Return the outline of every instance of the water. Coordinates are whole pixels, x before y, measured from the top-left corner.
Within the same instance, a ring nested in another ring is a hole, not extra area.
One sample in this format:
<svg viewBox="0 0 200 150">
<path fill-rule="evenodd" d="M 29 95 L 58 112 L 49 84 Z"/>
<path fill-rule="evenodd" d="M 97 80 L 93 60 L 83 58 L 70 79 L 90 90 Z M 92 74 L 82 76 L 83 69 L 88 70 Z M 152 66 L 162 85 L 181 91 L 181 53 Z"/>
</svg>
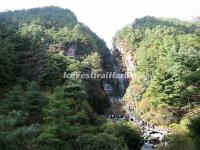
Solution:
<svg viewBox="0 0 200 150">
<path fill-rule="evenodd" d="M 128 81 L 127 78 L 117 78 L 115 81 L 114 87 L 116 87 L 117 88 L 119 92 L 118 95 L 114 96 L 109 96 L 109 94 L 113 92 L 107 89 L 113 89 L 112 86 L 107 83 L 105 84 L 104 85 L 104 89 L 107 94 L 112 105 L 118 103 L 122 104 L 122 109 L 124 109 L 126 115 L 128 114 L 128 120 L 128 121 L 132 122 L 138 126 L 141 130 L 143 134 L 143 137 L 144 143 L 141 149 L 142 150 L 152 150 L 155 145 L 153 144 L 156 140 L 158 144 L 159 143 L 164 140 L 164 135 L 168 132 L 165 130 L 161 130 L 153 125 L 146 123 L 140 118 L 135 115 L 134 116 L 134 111 L 129 108 L 129 106 L 125 106 L 123 102 L 123 98 L 122 98 L 128 85 Z M 129 72 L 134 73 L 135 70 L 135 66 L 131 58 L 131 55 L 129 54 L 125 56 L 123 49 L 122 48 L 117 52 L 123 55 L 124 55 L 124 58 L 123 63 L 124 63 L 126 67 L 126 71 Z M 120 62 L 115 61 L 114 62 L 112 57 L 113 67 L 114 72 L 118 73 L 122 73 L 123 68 L 120 67 L 123 65 L 117 64 Z M 118 115 L 116 119 L 113 114 L 110 114 L 108 119 L 113 120 L 111 121 L 118 122 L 116 121 L 120 119 Z M 122 117 L 120 120 L 123 119 L 127 119 L 126 117 Z M 112 88 L 105 88 L 106 87 L 110 87 Z M 122 63 L 122 60 L 121 61 L 120 63 Z M 117 111 L 116 109 L 115 113 Z M 122 59 L 123 59 L 123 57 L 121 58 Z"/>
<path fill-rule="evenodd" d="M 123 100 L 123 98 L 119 96 L 108 96 L 109 99 L 111 103 L 111 105 L 118 103 L 122 104 L 122 106 L 125 112 L 126 116 L 122 114 L 123 115 L 116 115 L 117 113 L 116 114 L 117 109 L 115 112 L 112 111 L 113 114 L 109 114 L 109 115 L 108 119 L 114 121 L 112 122 L 116 122 L 120 120 L 127 120 L 134 123 L 135 124 L 140 128 L 143 134 L 144 145 L 142 146 L 141 150 L 152 150 L 155 145 L 154 143 L 156 142 L 157 144 L 162 142 L 164 140 L 164 136 L 167 132 L 166 130 L 162 130 L 154 126 L 144 122 L 143 120 L 135 115 L 134 116 L 134 111 L 128 106 L 124 105 Z M 105 85 L 109 87 L 112 86 L 107 83 L 103 85 Z M 127 117 L 128 115 L 128 119 Z"/>
</svg>

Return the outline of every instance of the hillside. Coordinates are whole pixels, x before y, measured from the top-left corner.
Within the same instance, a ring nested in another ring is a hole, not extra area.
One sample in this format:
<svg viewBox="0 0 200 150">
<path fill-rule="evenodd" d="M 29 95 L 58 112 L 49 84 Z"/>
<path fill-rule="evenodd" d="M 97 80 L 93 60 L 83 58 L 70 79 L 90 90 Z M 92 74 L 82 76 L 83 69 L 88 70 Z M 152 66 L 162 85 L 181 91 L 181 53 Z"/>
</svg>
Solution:
<svg viewBox="0 0 200 150">
<path fill-rule="evenodd" d="M 166 18 L 159 18 L 148 16 L 137 19 L 132 23 L 119 30 L 113 38 L 113 46 L 111 50 L 107 47 L 105 42 L 86 25 L 78 21 L 77 16 L 70 10 L 52 6 L 22 10 L 0 12 L 0 150 L 140 150 L 144 148 L 160 150 L 198 150 L 200 143 L 200 38 L 200 26 L 199 19 L 195 22 Z M 108 72 L 117 75 L 132 75 L 127 77 L 108 77 Z"/>
<path fill-rule="evenodd" d="M 25 10 L 20 10 L 3 12 L 0 14 L 0 18 L 5 21 L 5 22 L 10 21 L 14 23 L 21 24 L 27 23 L 36 22 L 41 25 L 47 27 L 45 28 L 50 28 L 54 27 L 56 28 L 68 26 L 72 25 L 72 26 L 78 23 L 78 21 L 74 13 L 68 9 L 61 9 L 58 7 L 51 6 L 47 7 L 41 8 L 36 8 Z"/>
<path fill-rule="evenodd" d="M 110 106 L 110 102 L 102 89 L 102 79 L 63 78 L 64 73 L 70 74 L 75 73 L 102 73 L 106 71 L 112 71 L 112 63 L 110 59 L 110 53 L 104 41 L 100 38 L 85 25 L 77 21 L 75 14 L 70 10 L 57 7 L 45 7 L 43 8 L 35 8 L 28 10 L 9 11 L 0 13 L 0 96 L 0 149 L 5 150 L 34 150 L 38 149 L 47 150 L 99 149 L 109 150 L 112 149 L 126 149 L 136 147 L 139 149 L 141 142 L 140 131 L 134 126 L 123 121 L 119 124 L 115 124 L 107 120 L 103 115 L 106 109 Z M 134 138 L 136 142 L 130 143 Z"/>
<path fill-rule="evenodd" d="M 175 19 L 166 19 L 151 17 L 147 16 L 136 20 L 131 24 L 118 31 L 113 39 L 113 54 L 115 58 L 121 65 L 121 69 L 125 72 L 132 73 L 134 77 L 130 82 L 124 96 L 125 101 L 134 108 L 136 114 L 146 121 L 158 126 L 163 126 L 170 128 L 183 136 L 189 137 L 188 131 L 195 135 L 194 130 L 199 130 L 199 125 L 194 125 L 188 114 L 192 114 L 193 110 L 197 114 L 196 110 L 200 107 L 199 99 L 200 91 L 199 79 L 200 61 L 200 50 L 199 23 L 183 21 Z M 185 144 L 185 149 L 193 149 L 187 147 L 192 145 L 188 139 L 182 139 Z M 188 126 L 197 127 L 194 129 L 188 130 Z M 196 141 L 200 140 L 197 136 Z M 193 136 L 189 138 L 195 138 Z"/>
</svg>

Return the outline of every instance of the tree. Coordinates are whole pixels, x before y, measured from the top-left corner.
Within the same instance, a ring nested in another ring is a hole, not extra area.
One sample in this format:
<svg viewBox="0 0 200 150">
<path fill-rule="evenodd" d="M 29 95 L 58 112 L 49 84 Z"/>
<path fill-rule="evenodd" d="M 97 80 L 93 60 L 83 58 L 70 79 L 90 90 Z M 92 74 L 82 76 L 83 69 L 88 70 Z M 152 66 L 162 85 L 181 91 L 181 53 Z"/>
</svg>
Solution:
<svg viewBox="0 0 200 150">
<path fill-rule="evenodd" d="M 94 53 L 93 53 L 89 55 L 85 58 L 83 62 L 83 66 L 85 70 L 85 72 L 94 73 L 96 73 L 97 74 L 102 72 L 102 62 L 101 62 L 102 60 L 100 55 L 96 52 Z"/>
<path fill-rule="evenodd" d="M 8 86 L 8 84 L 13 84 L 11 83 L 15 80 L 14 71 L 14 65 L 16 60 L 15 45 L 13 41 L 12 40 L 13 36 L 11 33 L 11 36 L 9 32 L 3 25 L 2 27 L 0 23 L 0 63 L 0 78 L 1 78 L 0 82 L 0 86 Z"/>
<path fill-rule="evenodd" d="M 197 149 L 200 143 L 200 118 L 198 115 L 198 117 L 191 119 L 191 123 L 188 125 L 190 133 L 193 139 L 195 139 L 196 145 L 197 147 Z"/>
<path fill-rule="evenodd" d="M 41 110 L 45 103 L 45 99 L 41 94 L 35 82 L 32 82 L 25 90 L 20 87 L 22 86 L 18 86 L 13 89 L 14 90 L 9 91 L 6 97 L 3 101 L 1 105 L 1 109 L 0 116 L 1 119 L 0 124 L 2 131 L 1 129 L 0 133 L 5 138 L 1 141 L 3 149 L 7 150 L 12 149 L 27 149 L 31 144 L 30 142 L 37 136 L 40 131 L 41 125 L 38 123 L 40 123 L 42 118 L 41 114 Z"/>
<path fill-rule="evenodd" d="M 78 145 L 78 149 L 84 149 L 91 150 L 95 149 L 102 150 L 117 150 L 124 149 L 124 150 L 128 149 L 125 143 L 119 138 L 115 137 L 115 136 L 104 133 L 100 133 L 96 135 L 92 134 L 84 134 L 77 138 Z"/>
<path fill-rule="evenodd" d="M 54 92 L 53 93 L 49 95 L 49 102 L 47 106 L 44 110 L 45 117 L 46 123 L 46 127 L 38 137 L 36 141 L 37 145 L 41 148 L 43 147 L 53 149 L 57 148 L 58 149 L 65 149 L 67 146 L 70 150 L 70 147 L 75 147 L 75 139 L 80 135 L 82 131 L 81 126 L 84 125 L 89 125 L 90 123 L 90 117 L 91 109 L 88 104 L 86 100 L 87 97 L 83 87 L 81 84 L 81 82 L 76 80 L 71 80 L 73 81 L 68 81 L 62 86 L 55 88 Z"/>
<path fill-rule="evenodd" d="M 172 123 L 177 121 L 177 114 L 179 120 L 182 116 L 181 108 L 186 107 L 189 101 L 195 98 L 199 90 L 198 77 L 200 59 L 199 58 L 200 47 L 199 36 L 199 24 L 194 22 L 188 22 L 175 19 L 164 19 L 147 16 L 136 20 L 135 20 L 133 24 L 126 26 L 119 31 L 114 38 L 114 47 L 116 51 L 120 46 L 123 50 L 122 57 L 125 58 L 129 55 L 131 55 L 132 59 L 135 63 L 136 67 L 134 74 L 134 81 L 130 82 L 128 91 L 125 95 L 127 101 L 136 101 L 133 103 L 137 103 L 136 109 L 139 113 L 143 112 L 143 117 L 153 114 L 158 117 L 168 118 L 166 124 Z M 163 111 L 161 106 L 166 106 L 171 112 L 168 114 L 161 114 L 161 117 L 158 112 Z M 192 85 L 197 93 L 192 90 L 188 90 Z M 144 110 L 144 103 L 149 105 Z M 153 123 L 155 119 L 148 117 Z M 132 88 L 137 86 L 137 92 Z M 124 64 L 127 60 L 122 60 Z"/>
<path fill-rule="evenodd" d="M 139 130 L 134 126 L 132 124 L 125 122 L 123 122 L 117 126 L 117 128 L 118 136 L 122 136 L 124 139 L 125 143 L 127 143 L 129 149 L 134 149 L 139 150 L 141 147 L 142 143 L 141 134 Z"/>
<path fill-rule="evenodd" d="M 44 87 L 52 87 L 52 88 L 59 85 L 63 84 L 65 79 L 63 78 L 64 72 L 68 73 L 68 67 L 69 63 L 67 58 L 64 56 L 57 54 L 55 55 L 49 55 L 48 60 L 48 61 L 42 68 L 39 74 L 39 80 L 40 84 Z"/>
</svg>

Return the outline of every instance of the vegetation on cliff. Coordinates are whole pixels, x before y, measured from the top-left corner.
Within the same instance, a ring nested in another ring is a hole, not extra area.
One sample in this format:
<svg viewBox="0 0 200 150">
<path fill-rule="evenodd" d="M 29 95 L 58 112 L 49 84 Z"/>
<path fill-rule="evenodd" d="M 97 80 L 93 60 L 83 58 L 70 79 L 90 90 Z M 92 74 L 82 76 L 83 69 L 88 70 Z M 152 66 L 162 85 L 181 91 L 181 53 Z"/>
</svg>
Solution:
<svg viewBox="0 0 200 150">
<path fill-rule="evenodd" d="M 135 78 L 131 81 L 124 97 L 128 103 L 128 101 L 133 104 L 138 115 L 144 119 L 156 125 L 162 125 L 174 128 L 179 130 L 183 126 L 183 130 L 189 134 L 188 132 L 192 131 L 198 142 L 199 140 L 197 133 L 199 126 L 198 121 L 190 121 L 189 117 L 194 117 L 200 114 L 199 108 L 200 108 L 199 98 L 200 88 L 200 41 L 200 26 L 198 22 L 188 22 L 175 19 L 161 19 L 148 16 L 140 19 L 136 19 L 134 23 L 125 27 L 117 33 L 114 39 L 114 46 L 118 48 L 122 47 L 126 54 L 130 54 L 137 70 L 133 73 Z M 188 124 L 190 128 L 186 128 Z"/>
<path fill-rule="evenodd" d="M 111 63 L 109 59 L 110 54 L 105 42 L 101 39 L 85 25 L 78 22 L 74 13 L 67 9 L 63 9 L 58 7 L 45 7 L 43 8 L 36 8 L 28 10 L 12 11 L 4 12 L 0 13 L 0 104 L 0 149 L 7 150 L 23 150 L 32 149 L 49 150 L 98 149 L 108 150 L 113 149 L 126 149 L 136 147 L 138 150 L 141 143 L 140 132 L 134 127 L 124 122 L 118 125 L 107 122 L 103 114 L 105 110 L 110 104 L 101 87 L 101 79 L 63 79 L 64 72 L 69 73 L 81 73 L 102 72 L 111 69 Z M 68 50 L 75 50 L 74 57 L 68 57 Z M 135 142 L 131 143 L 134 138 Z"/>
</svg>

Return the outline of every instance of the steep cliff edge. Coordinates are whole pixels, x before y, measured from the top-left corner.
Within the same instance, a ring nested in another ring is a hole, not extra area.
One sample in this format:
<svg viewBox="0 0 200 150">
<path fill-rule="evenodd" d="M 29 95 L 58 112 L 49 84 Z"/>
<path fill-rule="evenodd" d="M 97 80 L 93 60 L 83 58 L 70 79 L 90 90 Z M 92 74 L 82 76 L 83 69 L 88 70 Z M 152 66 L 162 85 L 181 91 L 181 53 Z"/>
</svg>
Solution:
<svg viewBox="0 0 200 150">
<path fill-rule="evenodd" d="M 132 57 L 130 53 L 125 51 L 123 47 L 123 43 L 121 42 L 117 41 L 113 43 L 113 46 L 111 50 L 111 53 L 113 57 L 113 68 L 114 72 L 125 74 L 126 74 L 127 78 L 120 78 L 117 80 L 117 84 L 116 84 L 119 90 L 120 96 L 124 96 L 125 93 L 129 83 L 132 79 L 134 77 L 135 67 L 135 62 L 134 62 Z"/>
<path fill-rule="evenodd" d="M 199 36 L 198 31 L 199 27 L 197 24 L 190 22 L 186 22 L 174 19 L 160 19 L 153 17 L 145 17 L 140 19 L 136 19 L 134 23 L 125 27 L 116 33 L 116 35 L 113 40 L 113 46 L 112 53 L 115 61 L 119 64 L 118 67 L 122 73 L 132 73 L 133 77 L 126 82 L 126 84 L 122 83 L 124 87 L 124 96 L 123 98 L 126 102 L 134 107 L 137 114 L 146 120 L 158 125 L 169 125 L 173 123 L 178 123 L 184 115 L 186 113 L 192 108 L 199 107 L 193 105 L 198 103 L 195 98 L 197 98 L 200 90 L 199 86 L 194 84 L 193 78 L 193 74 L 197 74 L 199 69 L 200 61 L 198 57 L 200 53 Z M 195 78 L 195 83 L 199 80 Z"/>
<path fill-rule="evenodd" d="M 140 19 L 136 19 L 134 23 L 125 27 L 116 33 L 115 37 L 113 39 L 113 47 L 112 52 L 115 64 L 117 64 L 117 69 L 123 73 L 131 72 L 133 74 L 133 78 L 129 78 L 128 82 L 119 82 L 123 90 L 123 100 L 125 101 L 125 105 L 131 106 L 135 109 L 133 113 L 144 121 L 157 127 L 163 127 L 171 132 L 168 138 L 165 139 L 169 146 L 173 147 L 178 145 L 180 140 L 183 144 L 177 149 L 191 149 L 196 144 L 192 142 L 195 138 L 188 134 L 192 131 L 195 135 L 199 128 L 197 124 L 199 119 L 200 111 L 199 112 L 200 105 L 199 101 L 200 97 L 200 67 L 200 44 L 199 24 L 194 22 L 188 22 L 175 19 L 166 19 L 151 17 L 148 16 Z M 172 141 L 168 140 L 171 138 L 176 139 Z M 164 149 L 162 145 L 160 149 Z M 195 125 L 197 128 L 193 128 Z"/>
</svg>

